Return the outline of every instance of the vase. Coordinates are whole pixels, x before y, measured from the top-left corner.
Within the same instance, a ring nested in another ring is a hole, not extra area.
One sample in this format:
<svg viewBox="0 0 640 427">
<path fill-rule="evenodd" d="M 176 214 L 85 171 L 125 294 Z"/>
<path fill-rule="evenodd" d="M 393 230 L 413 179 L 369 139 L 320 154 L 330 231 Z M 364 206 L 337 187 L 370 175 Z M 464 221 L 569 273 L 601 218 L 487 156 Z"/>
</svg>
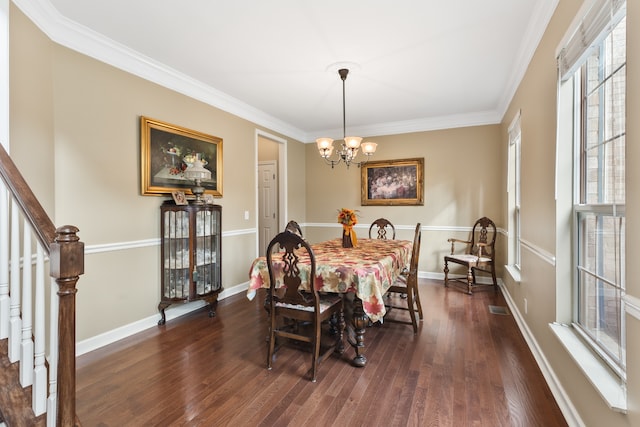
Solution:
<svg viewBox="0 0 640 427">
<path fill-rule="evenodd" d="M 343 230 L 342 241 L 342 247 L 345 248 L 352 248 L 353 246 L 353 244 L 350 233 L 345 230 Z"/>
</svg>

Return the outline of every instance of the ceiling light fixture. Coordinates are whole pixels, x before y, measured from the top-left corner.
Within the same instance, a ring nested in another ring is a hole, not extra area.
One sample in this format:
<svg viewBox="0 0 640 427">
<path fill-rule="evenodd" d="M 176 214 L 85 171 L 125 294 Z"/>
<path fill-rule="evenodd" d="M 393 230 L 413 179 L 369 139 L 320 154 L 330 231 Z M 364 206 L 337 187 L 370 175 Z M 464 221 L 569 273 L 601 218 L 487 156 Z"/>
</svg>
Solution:
<svg viewBox="0 0 640 427">
<path fill-rule="evenodd" d="M 342 68 L 337 71 L 342 81 L 343 121 L 343 140 L 340 149 L 336 154 L 336 156 L 332 157 L 334 148 L 333 145 L 333 139 L 325 137 L 319 138 L 316 141 L 320 156 L 333 168 L 337 164 L 344 162 L 348 169 L 351 164 L 359 166 L 364 163 L 376 152 L 377 144 L 372 142 L 367 142 L 361 143 L 362 138 L 353 136 L 346 137 L 346 119 L 345 96 L 345 83 L 349 70 L 345 68 Z M 355 161 L 360 146 L 365 155 L 365 159 L 361 161 Z"/>
</svg>

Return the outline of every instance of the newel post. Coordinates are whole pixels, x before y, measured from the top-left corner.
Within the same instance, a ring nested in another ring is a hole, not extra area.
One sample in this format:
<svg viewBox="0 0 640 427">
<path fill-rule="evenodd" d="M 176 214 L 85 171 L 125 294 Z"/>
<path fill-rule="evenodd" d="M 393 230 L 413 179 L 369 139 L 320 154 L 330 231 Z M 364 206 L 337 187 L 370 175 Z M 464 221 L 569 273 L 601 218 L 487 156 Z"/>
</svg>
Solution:
<svg viewBox="0 0 640 427">
<path fill-rule="evenodd" d="M 76 234 L 80 230 L 74 226 L 66 225 L 56 229 L 55 241 L 50 245 L 50 259 L 51 275 L 59 286 L 58 341 L 59 346 L 57 394 L 58 399 L 57 426 L 73 426 L 76 422 L 76 370 L 75 359 L 76 315 L 75 306 L 76 284 L 80 275 L 84 273 L 84 245 Z"/>
</svg>

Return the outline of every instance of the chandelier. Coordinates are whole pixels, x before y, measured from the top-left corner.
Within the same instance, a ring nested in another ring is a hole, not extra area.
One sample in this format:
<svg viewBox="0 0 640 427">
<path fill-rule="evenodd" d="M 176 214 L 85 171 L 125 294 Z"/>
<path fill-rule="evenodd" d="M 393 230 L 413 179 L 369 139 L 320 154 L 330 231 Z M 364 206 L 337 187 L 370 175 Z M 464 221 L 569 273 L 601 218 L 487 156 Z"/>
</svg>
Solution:
<svg viewBox="0 0 640 427">
<path fill-rule="evenodd" d="M 369 157 L 375 153 L 378 144 L 371 142 L 367 142 L 361 143 L 362 138 L 354 136 L 346 136 L 345 87 L 345 81 L 349 72 L 347 68 L 343 68 L 338 70 L 342 83 L 343 119 L 343 140 L 339 150 L 334 155 L 333 139 L 325 137 L 319 138 L 316 141 L 320 156 L 324 159 L 326 163 L 331 165 L 332 169 L 337 164 L 344 162 L 348 169 L 351 164 L 359 166 L 367 161 Z M 359 148 L 362 148 L 362 152 L 366 157 L 361 161 L 355 161 Z"/>
</svg>

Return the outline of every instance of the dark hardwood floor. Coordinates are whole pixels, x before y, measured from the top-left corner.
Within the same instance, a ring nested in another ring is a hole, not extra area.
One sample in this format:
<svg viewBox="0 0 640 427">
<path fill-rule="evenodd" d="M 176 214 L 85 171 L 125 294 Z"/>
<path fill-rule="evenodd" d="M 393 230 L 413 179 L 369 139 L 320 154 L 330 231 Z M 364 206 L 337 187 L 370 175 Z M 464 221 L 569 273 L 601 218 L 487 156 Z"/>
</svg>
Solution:
<svg viewBox="0 0 640 427">
<path fill-rule="evenodd" d="M 352 367 L 349 362 L 354 354 L 350 347 L 344 355 L 330 358 L 321 365 L 317 383 L 309 382 L 310 354 L 284 346 L 279 352 L 272 371 L 266 369 L 266 315 L 260 294 L 251 302 L 242 294 L 220 301 L 216 318 L 209 318 L 205 308 L 79 357 L 77 361 L 77 414 L 83 426 L 287 426 L 313 425 L 318 426 L 563 426 L 567 425 L 511 315 L 491 314 L 488 305 L 506 307 L 503 297 L 491 290 L 467 295 L 453 288 L 444 288 L 441 281 L 421 280 L 419 287 L 425 316 L 415 337 L 410 326 L 388 322 L 368 328 L 365 336 L 368 365 L 363 368 Z M 392 315 L 407 316 L 402 311 Z"/>
</svg>

